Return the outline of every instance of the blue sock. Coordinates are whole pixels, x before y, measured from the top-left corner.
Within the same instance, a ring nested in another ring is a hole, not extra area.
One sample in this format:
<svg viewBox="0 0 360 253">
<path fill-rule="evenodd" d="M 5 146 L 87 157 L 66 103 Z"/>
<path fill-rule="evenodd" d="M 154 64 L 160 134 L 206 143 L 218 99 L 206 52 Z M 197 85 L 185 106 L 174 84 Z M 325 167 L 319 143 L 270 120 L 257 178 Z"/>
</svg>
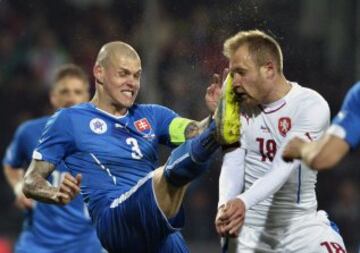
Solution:
<svg viewBox="0 0 360 253">
<path fill-rule="evenodd" d="M 168 182 L 175 186 L 179 187 L 185 185 L 190 182 L 197 177 L 205 172 L 208 168 L 208 164 L 207 162 L 211 156 L 217 149 L 220 146 L 217 142 L 215 138 L 215 124 L 213 121 L 208 128 L 202 133 L 198 136 L 192 139 L 187 141 L 175 149 L 171 154 L 168 160 L 165 165 L 164 174 Z"/>
</svg>

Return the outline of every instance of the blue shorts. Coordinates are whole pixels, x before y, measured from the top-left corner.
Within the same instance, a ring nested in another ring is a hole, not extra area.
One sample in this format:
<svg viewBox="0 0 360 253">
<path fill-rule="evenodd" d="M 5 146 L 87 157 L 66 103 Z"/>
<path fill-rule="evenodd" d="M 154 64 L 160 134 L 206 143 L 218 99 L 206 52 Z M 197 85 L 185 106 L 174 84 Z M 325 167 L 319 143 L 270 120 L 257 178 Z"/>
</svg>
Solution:
<svg viewBox="0 0 360 253">
<path fill-rule="evenodd" d="M 111 205 L 106 207 L 97 223 L 97 229 L 98 235 L 102 244 L 109 252 L 140 253 L 144 253 L 149 252 L 154 253 L 158 252 L 165 253 L 170 252 L 178 253 L 189 252 L 182 236 L 179 230 L 184 224 L 184 212 L 183 207 L 173 219 L 167 219 L 158 206 L 154 192 L 152 182 L 152 172 L 145 177 L 141 179 L 138 183 L 127 192 L 122 194 L 113 201 Z"/>
</svg>

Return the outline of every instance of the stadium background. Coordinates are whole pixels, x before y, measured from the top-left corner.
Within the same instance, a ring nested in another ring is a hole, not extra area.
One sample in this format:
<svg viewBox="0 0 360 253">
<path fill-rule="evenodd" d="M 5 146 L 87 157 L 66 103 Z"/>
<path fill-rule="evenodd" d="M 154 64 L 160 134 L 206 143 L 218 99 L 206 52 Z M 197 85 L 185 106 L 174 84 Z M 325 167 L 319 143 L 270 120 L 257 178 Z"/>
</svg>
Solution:
<svg viewBox="0 0 360 253">
<path fill-rule="evenodd" d="M 136 1 L 86 0 L 51 1 L 31 0 L 0 0 L 0 109 L 1 113 L 0 154 L 3 155 L 17 125 L 27 119 L 49 113 L 47 94 L 54 71 L 61 63 L 74 62 L 82 66 L 91 76 L 92 66 L 98 50 L 103 43 L 113 40 L 122 40 L 131 44 L 137 49 L 142 58 L 144 73 L 142 80 L 142 89 L 138 102 L 148 102 L 164 104 L 186 117 L 200 119 L 207 116 L 203 96 L 213 72 L 220 72 L 227 63 L 221 52 L 224 39 L 242 29 L 258 28 L 273 34 L 281 44 L 284 52 L 284 72 L 288 79 L 318 90 L 329 102 L 333 115 L 337 112 L 346 91 L 360 76 L 360 0 L 302 0 L 297 1 L 275 0 L 260 1 L 200 0 L 193 1 L 149 0 Z M 317 190 L 320 208 L 327 210 L 339 226 L 350 253 L 357 252 L 360 244 L 360 181 L 359 151 L 346 158 L 336 170 L 319 175 Z M 218 154 L 212 172 L 203 177 L 192 186 L 186 198 L 187 219 L 184 234 L 193 252 L 218 252 L 217 239 L 213 224 L 217 202 L 217 181 L 221 159 Z M 21 228 L 21 213 L 13 207 L 14 196 L 1 173 L 0 178 L 0 246 L 0 253 L 5 253 L 6 245 L 12 243 Z M 162 158 L 166 157 L 168 151 L 162 149 Z"/>
</svg>

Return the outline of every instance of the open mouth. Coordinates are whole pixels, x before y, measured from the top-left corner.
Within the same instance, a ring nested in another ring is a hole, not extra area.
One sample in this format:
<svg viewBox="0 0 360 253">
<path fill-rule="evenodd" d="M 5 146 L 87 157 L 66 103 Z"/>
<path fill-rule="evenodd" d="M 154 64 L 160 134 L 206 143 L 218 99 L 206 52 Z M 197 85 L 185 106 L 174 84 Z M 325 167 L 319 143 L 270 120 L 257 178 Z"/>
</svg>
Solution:
<svg viewBox="0 0 360 253">
<path fill-rule="evenodd" d="M 247 95 L 245 92 L 236 92 L 236 96 L 237 100 L 241 102 L 242 101 L 246 99 Z"/>
<path fill-rule="evenodd" d="M 134 95 L 134 91 L 126 90 L 121 91 L 122 94 L 129 98 L 132 98 Z"/>
</svg>

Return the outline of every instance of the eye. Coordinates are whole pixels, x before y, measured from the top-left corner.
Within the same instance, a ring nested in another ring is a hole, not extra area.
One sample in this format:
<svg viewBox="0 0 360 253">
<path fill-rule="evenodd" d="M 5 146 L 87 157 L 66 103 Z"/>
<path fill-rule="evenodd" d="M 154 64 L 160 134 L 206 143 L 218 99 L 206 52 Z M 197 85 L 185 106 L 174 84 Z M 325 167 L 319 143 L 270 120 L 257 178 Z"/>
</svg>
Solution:
<svg viewBox="0 0 360 253">
<path fill-rule="evenodd" d="M 246 71 L 241 69 L 239 69 L 236 71 L 236 75 L 237 74 L 241 76 L 245 76 L 246 75 Z"/>
<path fill-rule="evenodd" d="M 60 91 L 59 89 L 59 94 L 62 95 L 68 95 L 69 94 L 69 90 L 67 89 L 61 89 Z"/>
<path fill-rule="evenodd" d="M 134 78 L 138 80 L 138 78 L 139 80 L 141 76 L 141 72 L 136 73 L 134 74 Z"/>
<path fill-rule="evenodd" d="M 77 95 L 81 95 L 85 92 L 83 91 L 85 90 L 78 89 L 74 90 L 74 93 Z"/>
<path fill-rule="evenodd" d="M 122 70 L 118 72 L 118 76 L 121 77 L 125 77 L 127 75 L 126 71 Z"/>
</svg>

